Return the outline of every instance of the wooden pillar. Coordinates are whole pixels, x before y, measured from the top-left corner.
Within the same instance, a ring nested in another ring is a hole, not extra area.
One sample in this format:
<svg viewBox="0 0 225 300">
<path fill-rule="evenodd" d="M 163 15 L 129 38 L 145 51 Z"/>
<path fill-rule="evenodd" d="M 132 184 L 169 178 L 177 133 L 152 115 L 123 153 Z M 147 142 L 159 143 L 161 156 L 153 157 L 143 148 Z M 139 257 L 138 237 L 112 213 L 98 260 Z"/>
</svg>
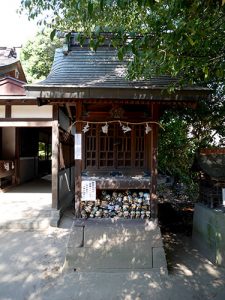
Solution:
<svg viewBox="0 0 225 300">
<path fill-rule="evenodd" d="M 11 118 L 11 105 L 6 105 L 5 108 L 5 117 L 7 118 Z"/>
<path fill-rule="evenodd" d="M 78 153 L 75 153 L 75 216 L 76 218 L 80 217 L 80 211 L 81 191 L 81 181 L 82 163 L 82 157 L 79 157 L 78 159 Z M 79 146 L 81 147 L 80 152 L 82 156 L 82 123 L 78 123 L 80 122 L 76 123 L 76 127 L 75 144 L 79 141 L 77 141 L 77 137 L 80 136 L 81 145 Z M 82 109 L 82 105 L 81 101 L 80 101 L 76 103 L 76 121 L 81 120 Z M 76 151 L 76 147 L 75 147 L 75 151 Z"/>
<path fill-rule="evenodd" d="M 52 123 L 52 208 L 57 209 L 59 208 L 59 125 L 57 120 L 54 120 Z"/>
<path fill-rule="evenodd" d="M 158 209 L 157 190 L 157 178 L 158 172 L 157 168 L 158 146 L 158 125 L 153 123 L 152 127 L 151 152 L 151 184 L 150 191 L 151 211 L 151 218 L 157 218 L 158 214 Z M 154 104 L 152 105 L 153 121 L 158 122 L 158 104 Z"/>
<path fill-rule="evenodd" d="M 15 184 L 20 184 L 20 145 L 21 135 L 20 130 L 19 128 L 15 128 L 16 132 L 16 137 L 15 135 L 16 140 L 15 151 L 15 180 L 14 178 Z"/>
</svg>

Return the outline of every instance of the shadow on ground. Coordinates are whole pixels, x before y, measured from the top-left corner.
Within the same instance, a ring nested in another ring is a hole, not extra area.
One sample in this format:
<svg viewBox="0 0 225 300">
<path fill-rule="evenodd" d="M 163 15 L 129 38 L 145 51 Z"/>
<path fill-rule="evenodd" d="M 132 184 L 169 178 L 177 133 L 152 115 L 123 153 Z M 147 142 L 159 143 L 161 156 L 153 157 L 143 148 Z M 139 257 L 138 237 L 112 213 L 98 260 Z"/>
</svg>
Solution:
<svg viewBox="0 0 225 300">
<path fill-rule="evenodd" d="M 149 274 L 146 272 L 133 272 L 121 273 L 70 272 L 62 274 L 60 272 L 65 256 L 65 247 L 68 240 L 69 232 L 69 227 L 73 221 L 73 214 L 67 212 L 61 223 L 62 228 L 51 228 L 47 230 L 39 231 L 0 231 L 0 299 L 3 300 L 75 300 L 83 299 L 100 300 L 147 300 L 151 299 L 156 300 L 201 300 L 225 300 L 225 270 L 212 264 L 206 259 L 193 247 L 191 237 L 181 232 L 175 227 L 173 231 L 163 231 L 164 244 L 167 250 L 170 271 L 168 276 L 161 276 L 158 274 Z"/>
</svg>

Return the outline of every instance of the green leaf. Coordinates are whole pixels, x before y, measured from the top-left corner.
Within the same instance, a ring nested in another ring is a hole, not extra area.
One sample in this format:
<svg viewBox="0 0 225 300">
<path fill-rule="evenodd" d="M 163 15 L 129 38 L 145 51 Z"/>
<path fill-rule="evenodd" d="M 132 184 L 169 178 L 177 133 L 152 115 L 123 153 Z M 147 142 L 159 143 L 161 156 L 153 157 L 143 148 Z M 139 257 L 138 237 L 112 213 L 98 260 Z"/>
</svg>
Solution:
<svg viewBox="0 0 225 300">
<path fill-rule="evenodd" d="M 137 0 L 138 2 L 138 6 L 141 7 L 142 7 L 144 1 L 142 0 Z"/>
<path fill-rule="evenodd" d="M 193 45 L 194 47 L 195 43 L 192 39 L 188 34 L 185 34 L 188 40 L 192 47 Z"/>
<path fill-rule="evenodd" d="M 56 30 L 55 28 L 52 32 L 51 30 L 50 37 L 50 38 L 52 42 L 56 34 Z"/>
<path fill-rule="evenodd" d="M 123 52 L 123 48 L 120 48 L 118 51 L 118 58 L 121 62 L 122 61 L 124 56 Z"/>
<path fill-rule="evenodd" d="M 25 0 L 24 5 L 26 8 L 30 8 L 31 4 L 31 0 Z"/>
<path fill-rule="evenodd" d="M 92 50 L 94 50 L 95 46 L 94 40 L 92 39 L 91 38 L 89 45 Z"/>
<path fill-rule="evenodd" d="M 71 32 L 70 32 L 66 34 L 65 38 L 67 42 L 69 42 L 71 37 Z"/>
<path fill-rule="evenodd" d="M 86 36 L 82 35 L 84 34 L 79 33 L 77 37 L 77 39 L 81 46 L 83 46 L 84 43 L 86 39 Z"/>
<path fill-rule="evenodd" d="M 100 34 L 101 30 L 101 26 L 96 26 L 94 30 L 95 34 L 98 35 Z"/>
<path fill-rule="evenodd" d="M 204 66 L 206 67 L 203 67 L 203 71 L 205 76 L 205 79 L 208 78 L 209 74 L 209 70 L 208 66 Z"/>
<path fill-rule="evenodd" d="M 89 16 L 92 16 L 94 6 L 93 5 L 92 1 L 89 1 L 88 4 L 88 12 Z"/>
<path fill-rule="evenodd" d="M 104 8 L 104 0 L 100 0 L 100 8 L 102 12 Z"/>
<path fill-rule="evenodd" d="M 94 51 L 96 51 L 99 45 L 99 41 L 92 38 L 90 41 L 90 48 Z"/>
<path fill-rule="evenodd" d="M 150 7 L 156 2 L 158 1 L 155 0 L 147 0 L 145 1 L 148 6 Z"/>
</svg>

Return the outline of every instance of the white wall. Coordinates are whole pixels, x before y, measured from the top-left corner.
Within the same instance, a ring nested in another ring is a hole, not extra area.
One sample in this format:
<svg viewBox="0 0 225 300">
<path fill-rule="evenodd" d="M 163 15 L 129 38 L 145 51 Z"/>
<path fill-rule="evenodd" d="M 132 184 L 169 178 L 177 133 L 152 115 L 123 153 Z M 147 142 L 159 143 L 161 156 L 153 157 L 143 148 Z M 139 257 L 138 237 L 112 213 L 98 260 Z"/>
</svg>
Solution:
<svg viewBox="0 0 225 300">
<path fill-rule="evenodd" d="M 0 118 L 5 118 L 5 106 L 4 105 L 0 105 Z"/>
<path fill-rule="evenodd" d="M 53 107 L 50 105 L 39 106 L 33 105 L 12 105 L 11 110 L 11 117 L 14 118 L 52 118 L 53 114 Z"/>
</svg>

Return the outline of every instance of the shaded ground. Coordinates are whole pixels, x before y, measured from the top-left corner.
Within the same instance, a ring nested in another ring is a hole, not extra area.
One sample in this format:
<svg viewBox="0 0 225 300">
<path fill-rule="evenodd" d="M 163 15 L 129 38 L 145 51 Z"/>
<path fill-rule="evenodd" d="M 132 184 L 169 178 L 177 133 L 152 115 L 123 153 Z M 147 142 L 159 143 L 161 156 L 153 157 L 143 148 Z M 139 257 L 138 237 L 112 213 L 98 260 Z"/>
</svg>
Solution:
<svg viewBox="0 0 225 300">
<path fill-rule="evenodd" d="M 192 248 L 192 239 L 191 241 L 193 220 L 194 206 L 193 202 L 187 200 L 185 194 L 180 195 L 169 189 L 164 190 L 164 194 L 160 198 L 158 206 L 158 217 L 162 235 L 164 244 L 168 267 L 168 270 L 170 274 L 175 272 L 176 266 L 176 261 L 181 255 L 186 248 Z"/>
<path fill-rule="evenodd" d="M 183 216 L 178 212 L 176 223 L 167 209 L 163 211 L 171 220 L 165 219 L 162 229 L 169 267 L 169 276 L 162 276 L 145 272 L 111 273 L 82 272 L 60 273 L 65 257 L 65 246 L 69 237 L 69 229 L 72 224 L 73 218 L 71 211 L 66 212 L 59 228 L 51 228 L 38 231 L 30 231 L 0 230 L 0 300 L 76 300 L 80 299 L 95 300 L 141 300 L 155 299 L 164 300 L 204 300 L 225 300 L 225 270 L 214 265 L 206 259 L 193 247 L 189 229 L 182 230 Z"/>
<path fill-rule="evenodd" d="M 48 228 L 50 219 L 51 211 L 51 181 L 41 178 L 17 186 L 11 187 L 4 191 L 5 192 L 0 191 L 0 229 L 29 229 Z"/>
</svg>

